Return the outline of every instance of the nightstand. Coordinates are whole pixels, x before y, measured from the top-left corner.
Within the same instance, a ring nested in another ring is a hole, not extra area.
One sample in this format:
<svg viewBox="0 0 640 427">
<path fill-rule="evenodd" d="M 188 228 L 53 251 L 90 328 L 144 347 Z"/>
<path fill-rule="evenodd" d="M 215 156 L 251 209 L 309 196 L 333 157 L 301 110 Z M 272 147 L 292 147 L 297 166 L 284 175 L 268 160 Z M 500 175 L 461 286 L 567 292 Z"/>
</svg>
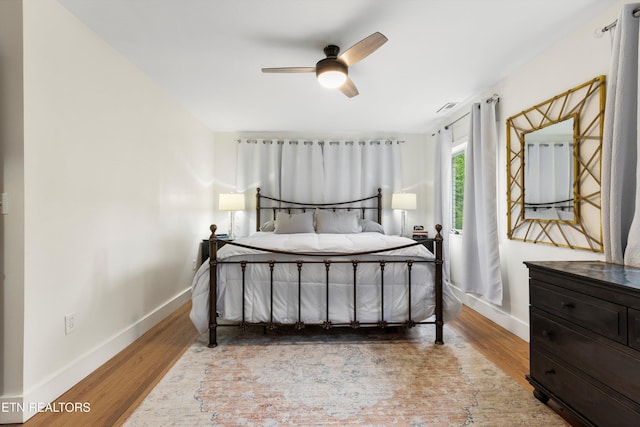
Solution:
<svg viewBox="0 0 640 427">
<path fill-rule="evenodd" d="M 200 264 L 204 263 L 209 257 L 209 239 L 203 239 L 200 245 L 200 252 L 201 256 L 200 260 Z M 228 242 L 233 241 L 233 239 L 225 238 L 217 238 L 217 250 L 219 250 Z"/>
<path fill-rule="evenodd" d="M 432 239 L 419 237 L 414 237 L 413 240 L 417 242 L 422 243 L 427 249 L 433 253 L 434 253 L 434 243 Z"/>
</svg>

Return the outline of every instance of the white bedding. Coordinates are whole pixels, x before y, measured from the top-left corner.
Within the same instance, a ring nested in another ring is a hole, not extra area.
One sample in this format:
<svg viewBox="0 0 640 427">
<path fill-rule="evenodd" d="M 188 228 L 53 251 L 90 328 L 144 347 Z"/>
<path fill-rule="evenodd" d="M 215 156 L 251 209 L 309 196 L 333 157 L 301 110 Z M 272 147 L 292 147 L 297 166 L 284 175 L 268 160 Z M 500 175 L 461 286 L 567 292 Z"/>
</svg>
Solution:
<svg viewBox="0 0 640 427">
<path fill-rule="evenodd" d="M 372 232 L 345 234 L 320 234 L 314 233 L 276 234 L 269 232 L 258 232 L 249 237 L 236 239 L 235 243 L 274 250 L 295 251 L 297 256 L 278 255 L 227 244 L 217 252 L 218 261 L 295 260 L 299 259 L 310 260 L 339 259 L 335 257 L 315 257 L 301 254 L 351 253 L 376 250 L 383 252 L 346 259 L 373 260 L 416 260 L 433 259 L 434 255 L 421 245 L 390 251 L 386 249 L 414 243 L 411 239 Z M 245 320 L 249 322 L 270 322 L 270 273 L 268 264 L 248 264 L 245 273 Z M 273 322 L 294 323 L 298 320 L 298 271 L 295 264 L 276 264 L 274 271 Z M 304 323 L 321 323 L 326 318 L 326 273 L 325 264 L 304 264 L 302 272 L 302 297 L 301 318 Z M 357 270 L 357 316 L 359 322 L 377 322 L 380 318 L 380 263 L 360 263 Z M 353 321 L 353 267 L 351 263 L 330 265 L 330 321 L 334 323 Z M 221 320 L 242 321 L 242 274 L 239 264 L 219 264 L 217 310 Z M 386 263 L 384 273 L 385 299 L 385 321 L 400 322 L 407 320 L 407 265 L 403 263 Z M 433 315 L 435 309 L 434 296 L 434 263 L 418 263 L 412 266 L 412 320 L 423 321 Z M 190 317 L 200 334 L 208 331 L 209 275 L 209 264 L 207 260 L 197 272 L 192 282 L 192 308 Z M 445 321 L 455 317 L 460 310 L 461 304 L 448 287 L 443 284 L 444 315 Z"/>
</svg>

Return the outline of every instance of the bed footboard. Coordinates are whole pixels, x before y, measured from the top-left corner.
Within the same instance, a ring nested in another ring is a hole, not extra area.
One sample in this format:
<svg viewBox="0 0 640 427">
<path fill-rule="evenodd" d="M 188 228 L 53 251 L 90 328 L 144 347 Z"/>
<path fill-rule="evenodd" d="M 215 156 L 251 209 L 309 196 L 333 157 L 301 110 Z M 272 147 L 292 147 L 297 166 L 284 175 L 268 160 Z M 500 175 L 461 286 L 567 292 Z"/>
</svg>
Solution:
<svg viewBox="0 0 640 427">
<path fill-rule="evenodd" d="M 267 331 L 286 325 L 301 331 L 307 325 L 316 325 L 327 329 L 346 326 L 351 328 L 400 326 L 410 328 L 420 324 L 433 324 L 436 329 L 435 344 L 443 344 L 443 245 L 440 225 L 436 225 L 437 235 L 431 240 L 434 246 L 435 260 L 390 260 L 386 259 L 370 260 L 354 259 L 354 256 L 376 254 L 375 251 L 344 254 L 333 254 L 329 260 L 324 254 L 320 259 L 309 259 L 255 261 L 218 261 L 217 252 L 218 244 L 216 235 L 217 225 L 210 226 L 211 234 L 209 241 L 209 265 L 210 269 L 209 284 L 209 347 L 217 347 L 217 327 L 234 326 L 244 330 L 250 326 L 263 326 Z M 380 293 L 380 318 L 376 321 L 359 321 L 356 301 L 358 289 L 357 271 L 364 264 L 378 264 L 382 273 L 390 265 L 398 263 L 406 264 L 408 272 L 407 279 L 408 297 L 406 319 L 402 321 L 393 321 L 384 318 L 385 309 L 384 274 L 381 274 Z M 220 264 L 235 264 L 242 270 L 242 321 L 232 324 L 217 324 L 218 268 Z M 267 264 L 270 272 L 270 319 L 262 322 L 250 322 L 246 320 L 244 304 L 245 282 L 244 276 L 246 268 L 252 264 Z M 298 271 L 298 300 L 297 305 L 298 315 L 296 322 L 284 323 L 274 321 L 273 300 L 273 288 L 274 284 L 273 273 L 275 265 L 289 264 Z M 302 319 L 301 312 L 302 301 L 301 274 L 304 265 L 319 264 L 326 270 L 326 312 L 322 322 L 305 323 Z M 354 302 L 353 307 L 352 320 L 348 322 L 337 322 L 332 320 L 329 314 L 329 295 L 331 283 L 330 270 L 334 264 L 350 264 L 353 269 L 352 297 Z M 425 321 L 415 321 L 412 312 L 412 269 L 416 263 L 434 263 L 434 289 L 435 303 L 434 314 Z M 392 249 L 404 248 L 423 244 L 421 241 Z M 279 251 L 273 251 L 279 254 L 298 255 Z M 262 248 L 248 247 L 265 251 Z M 227 242 L 229 246 L 235 242 Z"/>
</svg>

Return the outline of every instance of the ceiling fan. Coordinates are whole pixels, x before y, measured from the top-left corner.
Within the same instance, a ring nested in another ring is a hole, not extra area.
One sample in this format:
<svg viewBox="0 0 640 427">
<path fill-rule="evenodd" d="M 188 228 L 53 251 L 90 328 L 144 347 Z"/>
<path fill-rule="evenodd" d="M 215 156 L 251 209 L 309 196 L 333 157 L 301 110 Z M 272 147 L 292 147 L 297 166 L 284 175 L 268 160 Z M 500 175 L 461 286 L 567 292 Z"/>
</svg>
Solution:
<svg viewBox="0 0 640 427">
<path fill-rule="evenodd" d="M 379 32 L 375 32 L 352 46 L 340 55 L 340 48 L 335 45 L 329 45 L 324 48 L 325 58 L 318 61 L 315 67 L 291 67 L 269 68 L 262 68 L 262 73 L 306 73 L 315 72 L 318 80 L 321 85 L 328 88 L 337 88 L 345 95 L 350 98 L 359 94 L 358 90 L 353 82 L 348 76 L 348 68 L 371 54 L 384 44 L 389 39 Z"/>
</svg>

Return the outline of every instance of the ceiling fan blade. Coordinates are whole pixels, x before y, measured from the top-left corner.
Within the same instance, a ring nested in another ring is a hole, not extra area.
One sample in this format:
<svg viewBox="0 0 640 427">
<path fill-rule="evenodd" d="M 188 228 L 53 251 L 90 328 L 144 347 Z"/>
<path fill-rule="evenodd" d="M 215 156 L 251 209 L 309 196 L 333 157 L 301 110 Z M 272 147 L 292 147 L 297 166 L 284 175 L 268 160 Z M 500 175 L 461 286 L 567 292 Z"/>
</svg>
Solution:
<svg viewBox="0 0 640 427">
<path fill-rule="evenodd" d="M 315 72 L 317 68 L 313 67 L 281 67 L 279 68 L 262 68 L 262 73 L 302 73 Z"/>
<path fill-rule="evenodd" d="M 339 90 L 345 95 L 350 98 L 351 98 L 358 95 L 359 93 L 355 85 L 352 80 L 348 77 L 347 76 L 347 80 L 340 87 L 339 85 Z"/>
<path fill-rule="evenodd" d="M 387 37 L 379 32 L 375 32 L 357 43 L 342 53 L 338 58 L 342 62 L 349 66 L 353 65 L 368 56 L 388 41 Z"/>
</svg>

